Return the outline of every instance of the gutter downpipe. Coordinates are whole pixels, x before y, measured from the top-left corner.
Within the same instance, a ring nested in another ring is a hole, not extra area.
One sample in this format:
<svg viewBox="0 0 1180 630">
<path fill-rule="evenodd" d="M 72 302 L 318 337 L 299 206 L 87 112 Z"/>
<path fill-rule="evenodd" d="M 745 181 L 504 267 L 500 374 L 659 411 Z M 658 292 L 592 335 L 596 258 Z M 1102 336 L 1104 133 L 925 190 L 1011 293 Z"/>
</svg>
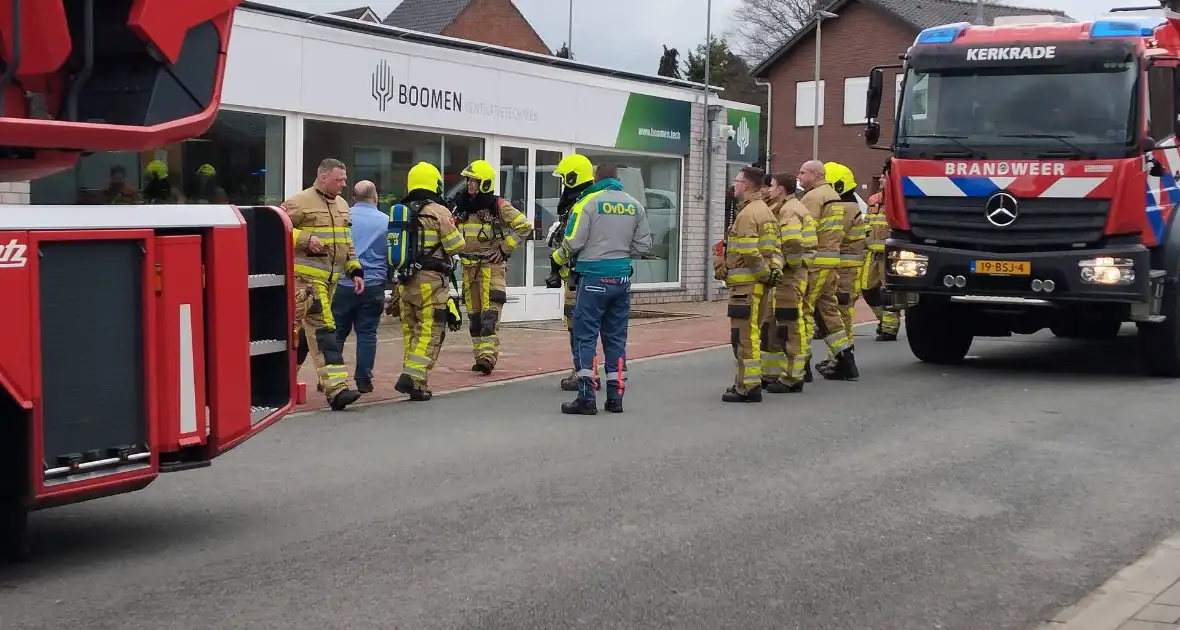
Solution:
<svg viewBox="0 0 1180 630">
<path fill-rule="evenodd" d="M 767 101 L 766 112 L 767 120 L 764 149 L 766 157 L 765 166 L 764 170 L 768 173 L 772 173 L 771 164 L 771 159 L 770 144 L 772 123 L 773 101 L 772 99 L 773 91 L 772 83 L 768 81 L 763 81 L 759 79 L 755 79 L 755 84 L 760 87 L 765 87 L 767 94 Z"/>
</svg>

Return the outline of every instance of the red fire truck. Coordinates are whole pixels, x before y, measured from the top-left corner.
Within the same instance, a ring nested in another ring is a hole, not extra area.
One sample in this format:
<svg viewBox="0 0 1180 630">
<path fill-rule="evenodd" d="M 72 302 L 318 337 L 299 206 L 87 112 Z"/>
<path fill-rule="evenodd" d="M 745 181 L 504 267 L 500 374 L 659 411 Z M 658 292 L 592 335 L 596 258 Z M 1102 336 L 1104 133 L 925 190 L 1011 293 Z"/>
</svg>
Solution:
<svg viewBox="0 0 1180 630">
<path fill-rule="evenodd" d="M 290 222 L 278 208 L 219 205 L 0 206 L 0 446 L 0 531 L 7 556 L 24 556 L 28 512 L 141 489 L 162 473 L 203 466 L 289 412 L 296 393 L 293 356 Z M 82 153 L 94 151 L 145 151 L 202 134 L 212 123 L 218 108 L 235 0 L 0 0 L 0 179 L 20 182 L 72 167 Z"/>
<path fill-rule="evenodd" d="M 906 331 L 912 352 L 922 361 L 953 363 L 965 358 L 974 337 L 1031 334 L 1047 327 L 1060 337 L 1101 338 L 1117 335 L 1123 322 L 1136 322 L 1145 366 L 1151 374 L 1180 378 L 1180 191 L 1179 101 L 1180 14 L 1166 6 L 1120 10 L 1089 22 L 1070 22 L 1047 16 L 999 19 L 992 25 L 951 24 L 922 30 L 899 64 L 871 69 L 865 137 L 869 145 L 893 152 L 885 174 L 887 215 L 892 230 L 887 245 L 886 287 L 895 309 L 906 309 Z M 884 93 L 884 71 L 900 67 L 899 93 L 890 146 L 876 146 L 882 130 L 877 118 Z"/>
</svg>

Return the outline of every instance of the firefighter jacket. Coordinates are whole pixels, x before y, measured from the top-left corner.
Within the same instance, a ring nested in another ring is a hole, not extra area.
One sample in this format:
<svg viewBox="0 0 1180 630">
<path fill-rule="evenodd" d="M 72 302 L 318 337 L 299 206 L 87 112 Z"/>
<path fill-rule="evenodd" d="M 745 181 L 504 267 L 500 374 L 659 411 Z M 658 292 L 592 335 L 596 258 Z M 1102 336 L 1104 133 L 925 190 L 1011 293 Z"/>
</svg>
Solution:
<svg viewBox="0 0 1180 630">
<path fill-rule="evenodd" d="M 872 253 L 884 253 L 885 243 L 889 233 L 889 226 L 884 212 L 883 195 L 879 191 L 868 199 L 868 213 L 865 218 L 867 231 L 866 240 L 867 250 Z"/>
<path fill-rule="evenodd" d="M 778 220 L 763 200 L 760 193 L 753 193 L 738 201 L 735 217 L 728 231 L 723 259 L 715 269 L 729 287 L 770 282 L 773 271 L 781 271 L 783 264 L 781 248 L 781 233 Z"/>
<path fill-rule="evenodd" d="M 350 209 L 344 198 L 338 195 L 330 196 L 312 187 L 293 195 L 280 205 L 291 220 L 294 251 L 294 274 L 307 279 L 334 284 L 342 274 L 355 277 L 363 277 L 363 270 L 357 259 L 350 232 Z M 309 238 L 316 237 L 323 246 L 323 250 L 317 254 L 308 249 Z"/>
<path fill-rule="evenodd" d="M 867 226 L 854 194 L 849 194 L 843 197 L 845 210 L 844 235 L 840 248 L 841 260 L 841 267 L 859 267 L 864 261 L 866 238 L 866 230 Z"/>
<path fill-rule="evenodd" d="M 845 203 L 841 200 L 839 195 L 829 183 L 824 182 L 806 191 L 800 200 L 816 223 L 817 248 L 814 260 L 814 268 L 839 268 L 841 260 L 840 253 L 845 234 Z"/>
<path fill-rule="evenodd" d="M 418 212 L 418 250 L 415 261 L 425 270 L 446 273 L 452 271 L 452 259 L 463 251 L 466 246 L 466 241 L 463 234 L 455 224 L 455 220 L 448 208 L 432 199 L 426 202 Z"/>
<path fill-rule="evenodd" d="M 575 204 L 567 221 L 563 241 L 550 257 L 558 266 L 571 266 L 577 274 L 590 278 L 630 277 L 632 270 L 632 255 L 647 255 L 652 249 L 652 236 L 645 207 L 624 191 L 620 179 L 608 178 L 596 182 L 588 188 Z"/>
<path fill-rule="evenodd" d="M 815 221 L 811 218 L 806 209 L 798 199 L 792 195 L 776 201 L 772 208 L 779 222 L 781 238 L 781 248 L 784 266 L 788 268 L 804 268 L 813 259 L 816 246 Z"/>
<path fill-rule="evenodd" d="M 507 200 L 487 194 L 490 199 L 480 200 L 483 195 L 476 195 L 476 206 L 469 209 L 457 208 L 455 214 L 457 226 L 464 239 L 463 254 L 482 254 L 497 248 L 506 258 L 531 236 L 532 227 L 525 215 L 511 205 Z"/>
</svg>

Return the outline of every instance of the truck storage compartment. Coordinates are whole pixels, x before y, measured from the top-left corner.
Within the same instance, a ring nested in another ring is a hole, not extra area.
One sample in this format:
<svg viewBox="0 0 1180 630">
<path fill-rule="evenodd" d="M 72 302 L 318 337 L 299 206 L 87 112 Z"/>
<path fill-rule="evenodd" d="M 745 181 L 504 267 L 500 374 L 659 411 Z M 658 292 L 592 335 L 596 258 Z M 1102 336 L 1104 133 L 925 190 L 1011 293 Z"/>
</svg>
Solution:
<svg viewBox="0 0 1180 630">
<path fill-rule="evenodd" d="M 290 289 L 287 285 L 288 261 L 285 252 L 291 234 L 280 216 L 274 209 L 267 207 L 241 207 L 240 211 L 246 222 L 249 287 L 250 368 L 251 390 L 251 424 L 256 425 L 291 402 L 291 317 L 289 313 Z"/>
<path fill-rule="evenodd" d="M 77 472 L 115 467 L 150 458 L 145 384 L 144 307 L 144 252 L 142 240 L 65 240 L 39 242 L 39 311 L 41 368 L 41 409 L 42 447 L 46 484 Z"/>
</svg>

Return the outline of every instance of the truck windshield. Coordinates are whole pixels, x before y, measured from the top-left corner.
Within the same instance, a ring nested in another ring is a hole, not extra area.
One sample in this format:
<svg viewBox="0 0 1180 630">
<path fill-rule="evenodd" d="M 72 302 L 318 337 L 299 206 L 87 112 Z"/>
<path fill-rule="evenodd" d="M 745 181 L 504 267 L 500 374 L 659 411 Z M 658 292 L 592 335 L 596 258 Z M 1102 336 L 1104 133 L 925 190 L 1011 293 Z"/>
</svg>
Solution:
<svg viewBox="0 0 1180 630">
<path fill-rule="evenodd" d="M 915 71 L 912 67 L 905 76 L 898 130 L 898 146 L 927 149 L 936 145 L 960 152 L 964 144 L 972 150 L 984 151 L 1006 146 L 1020 150 L 1078 152 L 1123 147 L 1133 140 L 1136 71 L 1132 63 L 1113 62 L 1096 69 L 1091 67 L 1082 72 L 1059 69 L 1031 71 L 1027 68 L 998 68 Z"/>
</svg>

